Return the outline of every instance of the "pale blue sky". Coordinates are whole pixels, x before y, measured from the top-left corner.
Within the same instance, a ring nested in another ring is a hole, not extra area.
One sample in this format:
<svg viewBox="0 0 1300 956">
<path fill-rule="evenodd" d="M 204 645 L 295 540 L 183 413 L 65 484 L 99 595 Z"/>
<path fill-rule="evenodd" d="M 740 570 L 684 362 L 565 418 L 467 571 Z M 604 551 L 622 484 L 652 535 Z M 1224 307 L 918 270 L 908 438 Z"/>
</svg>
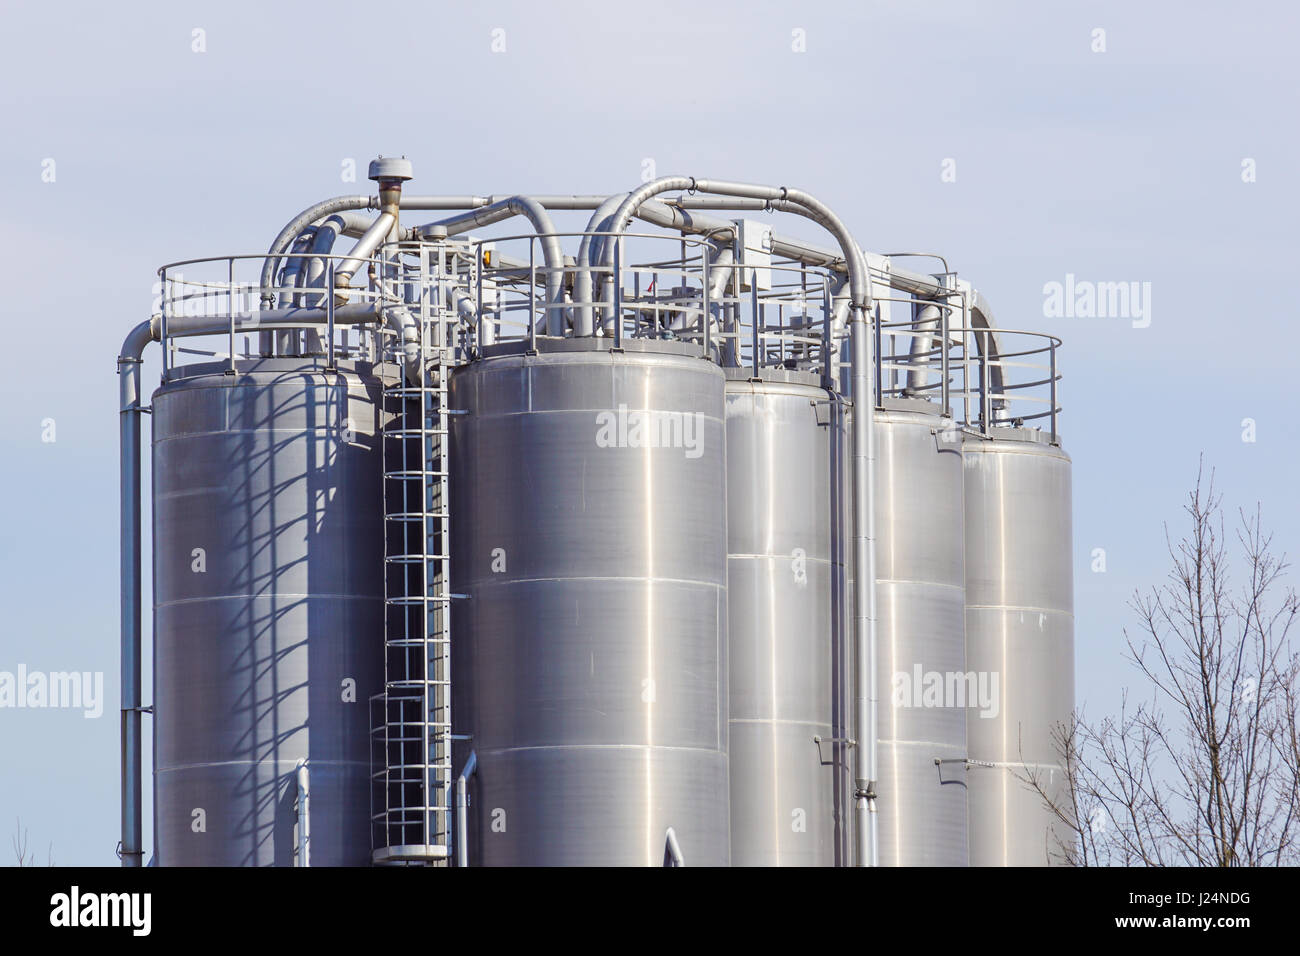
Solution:
<svg viewBox="0 0 1300 956">
<path fill-rule="evenodd" d="M 1290 328 L 1297 308 L 1288 283 L 1297 257 L 1297 8 L 1280 3 L 729 3 L 257 4 L 222 2 L 120 5 L 6 4 L 0 9 L 0 262 L 4 262 L 3 316 L 14 359 L 0 382 L 3 620 L 0 624 L 0 669 L 104 671 L 108 701 L 97 721 L 72 711 L 0 711 L 0 858 L 20 816 L 41 859 L 51 842 L 57 863 L 111 864 L 118 833 L 117 385 L 113 360 L 126 329 L 148 315 L 156 266 L 179 258 L 262 251 L 284 222 L 314 200 L 367 187 L 339 182 L 341 161 L 402 152 L 414 161 L 419 193 L 614 192 L 637 184 L 646 157 L 663 173 L 800 185 L 833 206 L 868 250 L 937 250 L 988 296 L 1002 325 L 1055 332 L 1065 340 L 1062 430 L 1074 469 L 1078 698 L 1094 715 L 1112 706 L 1131 673 L 1120 657 L 1128 594 L 1166 572 L 1161 521 L 1174 521 L 1203 451 L 1231 504 L 1260 502 L 1282 548 L 1297 550 L 1297 439 Z M 1066 277 L 1152 283 L 1152 323 L 1043 317 L 1043 285 Z M 1090 551 L 1106 548 L 1108 572 L 1090 573 Z M 820 239 L 811 225 L 792 219 L 780 229 Z M 1241 420 L 1257 420 L 1257 442 L 1241 442 Z M 1257 182 L 1241 181 L 1243 158 L 1257 161 Z M 943 159 L 956 160 L 957 182 L 940 181 Z M 505 29 L 506 52 L 491 53 L 492 29 Z M 206 30 L 206 53 L 191 52 L 193 29 Z M 792 30 L 806 31 L 807 53 L 791 51 Z M 1094 28 L 1106 30 L 1106 53 L 1092 53 Z M 45 418 L 56 420 L 56 442 L 40 441 Z M 55 159 L 56 182 L 42 182 L 42 160 Z"/>
</svg>

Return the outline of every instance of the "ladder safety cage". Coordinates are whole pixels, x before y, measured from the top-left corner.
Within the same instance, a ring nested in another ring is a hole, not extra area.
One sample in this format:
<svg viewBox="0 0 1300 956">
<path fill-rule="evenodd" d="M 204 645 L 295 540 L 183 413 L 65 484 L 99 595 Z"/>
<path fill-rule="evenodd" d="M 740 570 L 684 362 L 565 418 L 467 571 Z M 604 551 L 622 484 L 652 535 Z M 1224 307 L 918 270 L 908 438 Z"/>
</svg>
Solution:
<svg viewBox="0 0 1300 956">
<path fill-rule="evenodd" d="M 405 372 L 401 341 L 383 351 L 395 372 L 385 377 L 381 445 L 383 479 L 385 684 L 371 703 L 372 765 L 372 850 L 375 863 L 447 865 L 450 858 L 454 785 L 452 766 L 451 659 L 450 559 L 448 382 L 458 354 L 458 319 L 442 296 L 453 243 L 389 243 L 380 277 L 384 300 L 413 310 L 418 320 L 419 380 L 411 382 Z"/>
</svg>

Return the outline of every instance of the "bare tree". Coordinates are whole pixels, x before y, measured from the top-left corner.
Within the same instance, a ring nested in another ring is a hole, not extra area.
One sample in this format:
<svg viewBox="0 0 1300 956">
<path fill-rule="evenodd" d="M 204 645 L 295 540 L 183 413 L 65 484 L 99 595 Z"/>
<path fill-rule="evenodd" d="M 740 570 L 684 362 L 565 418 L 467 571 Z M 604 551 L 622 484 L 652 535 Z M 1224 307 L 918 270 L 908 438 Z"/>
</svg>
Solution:
<svg viewBox="0 0 1300 956">
<path fill-rule="evenodd" d="M 16 823 L 15 832 L 11 839 L 17 867 L 34 866 L 34 856 L 28 851 L 28 831 L 22 827 L 20 819 Z"/>
<path fill-rule="evenodd" d="M 1295 590 L 1286 583 L 1287 560 L 1272 550 L 1272 537 L 1263 531 L 1260 510 L 1241 512 L 1235 536 L 1245 574 L 1240 586 L 1232 586 L 1220 494 L 1215 493 L 1213 472 L 1205 482 L 1203 465 L 1185 506 L 1189 529 L 1176 544 L 1165 529 L 1172 570 L 1165 584 L 1135 594 L 1130 605 L 1140 619 L 1136 637 L 1125 630 L 1127 655 L 1151 696 L 1133 708 L 1126 691 L 1119 716 L 1090 723 L 1080 714 L 1055 732 L 1065 787 L 1051 787 L 1033 772 L 1021 778 L 1039 791 L 1059 822 L 1052 861 L 1078 866 L 1099 865 L 1267 866 L 1300 864 L 1296 822 L 1300 816 L 1300 735 L 1297 730 L 1300 662 L 1289 635 L 1300 609 Z"/>
<path fill-rule="evenodd" d="M 11 844 L 15 858 L 15 865 L 20 868 L 25 867 L 33 867 L 37 865 L 35 854 L 29 850 L 29 834 L 27 828 L 23 827 L 20 820 L 16 820 L 15 832 L 11 839 Z M 55 866 L 52 848 L 52 843 L 47 850 L 47 865 L 51 867 Z"/>
</svg>

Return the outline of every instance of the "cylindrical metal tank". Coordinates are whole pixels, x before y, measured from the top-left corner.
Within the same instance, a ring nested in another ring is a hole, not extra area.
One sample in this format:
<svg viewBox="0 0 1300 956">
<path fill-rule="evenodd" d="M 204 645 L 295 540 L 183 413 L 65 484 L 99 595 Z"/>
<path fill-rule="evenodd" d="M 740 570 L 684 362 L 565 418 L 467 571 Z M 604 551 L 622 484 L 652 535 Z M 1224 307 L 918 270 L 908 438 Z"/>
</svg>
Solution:
<svg viewBox="0 0 1300 956">
<path fill-rule="evenodd" d="M 377 440 L 381 386 L 368 365 L 344 363 L 327 372 L 323 359 L 281 358 L 237 362 L 233 376 L 224 362 L 179 367 L 153 395 L 154 647 L 154 824 L 157 865 L 296 865 L 296 765 L 304 759 L 310 776 L 311 866 L 369 864 L 369 697 L 382 688 L 381 466 Z"/>
<path fill-rule="evenodd" d="M 995 440 L 968 436 L 964 444 L 966 511 L 967 666 L 999 682 L 997 708 L 968 714 L 971 865 L 1047 865 L 1069 837 L 1030 781 L 1035 780 L 1056 799 L 1063 796 L 1063 776 L 1054 731 L 1069 720 L 1074 704 L 1073 608 L 1070 458 L 1036 429 L 998 428 Z"/>
<path fill-rule="evenodd" d="M 467 596 L 453 604 L 453 725 L 473 739 L 456 747 L 458 769 L 472 745 L 479 768 L 470 785 L 469 862 L 486 865 L 662 865 L 667 828 L 673 828 L 688 866 L 729 863 L 727 734 L 726 463 L 723 372 L 688 345 L 667 341 L 625 340 L 619 352 L 605 339 L 540 339 L 532 355 L 524 342 L 484 347 L 485 357 L 456 372 L 450 387 L 454 416 L 451 460 L 453 591 Z"/>
<path fill-rule="evenodd" d="M 832 411 L 828 394 L 810 374 L 765 369 L 763 381 L 751 380 L 747 369 L 729 369 L 726 390 L 730 700 L 731 853 L 733 865 L 833 866 L 836 862 L 835 760 L 842 757 L 834 729 L 834 647 L 831 607 L 832 574 L 830 463 Z"/>
<path fill-rule="evenodd" d="M 948 419 L 940 418 L 936 404 L 916 399 L 885 399 L 883 409 L 876 412 L 877 456 L 876 542 L 878 630 L 878 852 L 880 865 L 967 865 L 966 721 L 973 694 L 965 659 L 963 552 L 963 494 L 961 444 Z"/>
</svg>

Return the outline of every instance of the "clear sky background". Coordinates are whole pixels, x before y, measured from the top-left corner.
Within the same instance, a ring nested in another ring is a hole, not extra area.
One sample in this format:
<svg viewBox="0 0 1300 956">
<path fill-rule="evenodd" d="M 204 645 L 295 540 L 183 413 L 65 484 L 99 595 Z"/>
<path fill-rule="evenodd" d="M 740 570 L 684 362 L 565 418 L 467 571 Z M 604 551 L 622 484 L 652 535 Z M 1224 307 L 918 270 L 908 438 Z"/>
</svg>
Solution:
<svg viewBox="0 0 1300 956">
<path fill-rule="evenodd" d="M 70 710 L 0 710 L 0 861 L 19 818 L 41 863 L 112 864 L 119 832 L 117 352 L 126 330 L 149 314 L 156 266 L 176 259 L 262 251 L 291 216 L 319 198 L 368 191 L 364 164 L 376 154 L 404 154 L 414 162 L 413 193 L 610 193 L 635 187 L 649 158 L 658 172 L 801 186 L 833 206 L 867 250 L 936 250 L 987 296 L 1001 325 L 1053 332 L 1065 339 L 1062 434 L 1074 464 L 1077 699 L 1094 717 L 1114 708 L 1134 673 L 1121 657 L 1130 594 L 1168 572 L 1162 522 L 1175 523 L 1203 452 L 1232 508 L 1260 503 L 1282 549 L 1299 550 L 1294 323 L 1297 203 L 1300 10 L 1288 3 L 694 2 L 647 3 L 192 3 L 0 5 L 0 307 L 10 353 L 0 404 L 0 669 L 103 671 L 106 701 L 98 720 Z M 1070 274 L 1082 280 L 1151 282 L 1151 320 L 1045 318 L 1043 286 Z M 810 224 L 788 217 L 779 229 L 827 242 Z M 355 159 L 361 183 L 341 182 L 344 160 Z M 1106 549 L 1106 572 L 1092 572 L 1093 548 Z M 1256 441 L 1242 441 L 1244 418 L 1255 420 Z M 947 159 L 955 161 L 956 181 L 940 178 Z M 1255 182 L 1243 181 L 1243 160 L 1253 160 Z M 504 30 L 504 52 L 493 52 L 494 30 Z M 157 385 L 156 349 L 145 382 Z"/>
</svg>

